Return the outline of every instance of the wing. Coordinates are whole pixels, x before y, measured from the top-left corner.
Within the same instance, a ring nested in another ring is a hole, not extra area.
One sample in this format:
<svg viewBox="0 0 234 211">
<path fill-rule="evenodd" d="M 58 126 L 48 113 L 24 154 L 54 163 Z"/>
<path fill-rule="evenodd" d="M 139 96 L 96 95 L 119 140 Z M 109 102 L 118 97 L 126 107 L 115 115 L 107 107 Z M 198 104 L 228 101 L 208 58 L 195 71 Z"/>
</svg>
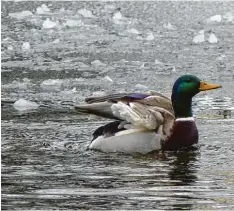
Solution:
<svg viewBox="0 0 234 211">
<path fill-rule="evenodd" d="M 114 94 L 96 97 L 90 97 L 85 100 L 88 103 L 84 105 L 76 105 L 75 108 L 79 111 L 83 113 L 87 113 L 110 118 L 122 120 L 125 122 L 120 126 L 127 128 L 136 128 L 148 130 L 154 130 L 163 135 L 170 134 L 171 129 L 173 126 L 175 118 L 171 100 L 165 96 L 156 92 L 152 91 L 147 93 L 128 93 Z"/>
</svg>

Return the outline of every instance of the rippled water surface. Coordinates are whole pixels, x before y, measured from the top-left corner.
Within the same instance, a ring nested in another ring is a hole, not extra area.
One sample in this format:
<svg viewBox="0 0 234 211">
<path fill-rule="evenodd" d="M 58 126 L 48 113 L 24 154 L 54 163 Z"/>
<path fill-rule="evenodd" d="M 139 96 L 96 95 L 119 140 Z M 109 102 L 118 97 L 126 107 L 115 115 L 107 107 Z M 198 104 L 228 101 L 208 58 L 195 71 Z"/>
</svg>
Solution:
<svg viewBox="0 0 234 211">
<path fill-rule="evenodd" d="M 16 210 L 83 209 L 150 209 L 175 210 L 184 209 L 217 210 L 234 209 L 234 121 L 233 115 L 234 97 L 234 20 L 226 18 L 228 13 L 234 15 L 234 3 L 230 2 L 143 2 L 43 2 L 49 8 L 41 14 L 40 9 L 42 2 L 2 2 L 2 82 L 1 86 L 2 92 L 2 141 L 1 145 L 2 155 L 1 175 L 2 183 L 2 209 Z M 72 104 L 83 102 L 84 98 L 94 93 L 108 92 L 157 90 L 169 95 L 175 79 L 185 73 L 193 74 L 208 81 L 222 84 L 223 88 L 198 94 L 194 99 L 193 108 L 200 136 L 199 149 L 191 151 L 167 152 L 163 155 L 127 155 L 119 153 L 109 154 L 88 150 L 92 131 L 108 120 L 76 114 Z M 37 110 L 18 111 L 13 106 L 13 102 L 21 98 L 35 102 L 40 106 Z M 205 30 L 206 39 L 211 31 L 218 37 L 218 43 L 212 44 L 206 41 L 196 45 L 191 41 L 200 30 Z M 223 17 L 220 22 L 210 22 L 206 20 L 215 14 Z M 31 15 L 22 17 L 21 11 L 31 11 Z"/>
</svg>

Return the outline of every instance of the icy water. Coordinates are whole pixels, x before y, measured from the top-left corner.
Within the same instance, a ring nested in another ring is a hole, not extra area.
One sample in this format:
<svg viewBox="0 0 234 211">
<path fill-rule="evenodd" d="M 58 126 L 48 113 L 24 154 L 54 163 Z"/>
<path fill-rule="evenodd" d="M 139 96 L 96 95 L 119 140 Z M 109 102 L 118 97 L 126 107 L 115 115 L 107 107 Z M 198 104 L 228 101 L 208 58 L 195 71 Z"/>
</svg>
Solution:
<svg viewBox="0 0 234 211">
<path fill-rule="evenodd" d="M 1 158 L 2 210 L 103 209 L 145 209 L 178 210 L 182 209 L 197 210 L 234 210 L 234 120 L 233 115 L 234 97 L 234 2 L 228 2 L 143 2 L 101 2 L 43 2 L 47 6 L 41 6 L 41 2 L 2 2 L 2 85 Z M 194 99 L 193 108 L 200 136 L 199 149 L 187 152 L 167 152 L 164 157 L 136 155 L 127 155 L 119 153 L 109 154 L 88 150 L 92 131 L 108 120 L 77 114 L 73 108 L 73 104 L 82 102 L 86 96 L 103 92 L 137 91 L 154 90 L 170 95 L 173 83 L 177 77 L 187 73 L 193 74 L 208 81 L 222 84 L 223 88 L 198 94 Z M 21 98 L 34 102 L 41 106 L 36 110 L 17 111 L 11 103 Z M 201 29 L 205 31 L 205 41 L 197 44 L 191 42 Z M 207 42 L 212 31 L 217 38 L 217 43 Z"/>
</svg>

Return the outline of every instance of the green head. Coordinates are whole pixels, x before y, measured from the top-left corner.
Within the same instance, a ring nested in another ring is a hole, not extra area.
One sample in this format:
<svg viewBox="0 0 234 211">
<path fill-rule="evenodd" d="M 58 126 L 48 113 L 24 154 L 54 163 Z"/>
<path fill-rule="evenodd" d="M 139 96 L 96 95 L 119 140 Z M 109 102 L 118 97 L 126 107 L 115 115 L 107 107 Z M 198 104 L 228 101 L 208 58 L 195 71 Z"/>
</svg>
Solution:
<svg viewBox="0 0 234 211">
<path fill-rule="evenodd" d="M 211 84 L 201 80 L 195 76 L 191 75 L 184 75 L 179 78 L 178 78 L 174 84 L 171 98 L 176 117 L 191 117 L 192 115 L 191 102 L 192 104 L 192 97 L 194 96 L 201 91 L 209 90 L 214 89 L 222 87 L 221 86 L 217 84 Z"/>
</svg>

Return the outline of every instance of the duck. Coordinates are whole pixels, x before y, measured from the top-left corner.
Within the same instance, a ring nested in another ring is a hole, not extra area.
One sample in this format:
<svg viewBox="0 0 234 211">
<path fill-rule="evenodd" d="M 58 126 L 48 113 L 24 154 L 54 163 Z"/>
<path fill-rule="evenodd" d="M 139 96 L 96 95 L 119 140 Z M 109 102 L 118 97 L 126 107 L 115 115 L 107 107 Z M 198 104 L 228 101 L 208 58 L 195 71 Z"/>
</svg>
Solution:
<svg viewBox="0 0 234 211">
<path fill-rule="evenodd" d="M 81 104 L 75 105 L 75 109 L 80 113 L 87 114 L 91 114 L 106 118 L 112 119 L 112 121 L 96 129 L 93 133 L 93 138 L 88 149 L 105 152 L 140 153 L 145 154 L 154 151 L 176 151 L 181 149 L 188 148 L 198 143 L 199 136 L 197 127 L 193 116 L 192 107 L 192 98 L 201 91 L 203 91 L 221 88 L 221 85 L 207 82 L 193 75 L 183 75 L 175 81 L 172 90 L 171 99 L 164 95 L 156 91 L 108 94 L 101 96 L 92 96 L 85 99 L 86 104 Z"/>
</svg>

